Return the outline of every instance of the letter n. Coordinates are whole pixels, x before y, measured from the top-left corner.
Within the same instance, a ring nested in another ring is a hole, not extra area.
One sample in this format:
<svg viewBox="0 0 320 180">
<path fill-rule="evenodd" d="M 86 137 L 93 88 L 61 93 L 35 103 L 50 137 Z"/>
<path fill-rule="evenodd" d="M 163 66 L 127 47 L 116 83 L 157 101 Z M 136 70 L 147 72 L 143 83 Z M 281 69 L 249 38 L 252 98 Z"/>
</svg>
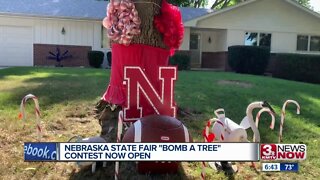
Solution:
<svg viewBox="0 0 320 180">
<path fill-rule="evenodd" d="M 127 101 L 126 106 L 124 109 L 124 121 L 134 121 L 138 119 L 147 115 L 154 114 L 166 115 L 169 116 L 176 117 L 176 108 L 174 100 L 174 84 L 177 75 L 176 72 L 177 71 L 176 67 L 159 67 L 158 81 L 160 86 L 158 88 L 158 93 L 154 85 L 152 85 L 150 81 L 144 72 L 140 67 L 136 67 L 126 66 L 124 70 L 124 79 L 126 84 L 127 96 Z"/>
</svg>

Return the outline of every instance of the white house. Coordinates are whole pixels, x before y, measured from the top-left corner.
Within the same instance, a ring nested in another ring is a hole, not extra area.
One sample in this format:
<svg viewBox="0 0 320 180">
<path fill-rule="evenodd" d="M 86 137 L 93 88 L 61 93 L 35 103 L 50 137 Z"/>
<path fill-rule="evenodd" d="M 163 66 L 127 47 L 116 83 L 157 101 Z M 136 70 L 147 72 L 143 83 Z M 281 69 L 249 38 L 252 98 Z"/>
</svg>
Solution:
<svg viewBox="0 0 320 180">
<path fill-rule="evenodd" d="M 47 59 L 50 56 L 49 51 L 55 54 L 58 46 L 61 54 L 68 50 L 68 55 L 72 55 L 72 58 L 63 61 L 63 65 L 68 66 L 88 66 L 87 53 L 90 50 L 100 50 L 105 52 L 109 50 L 109 45 L 105 30 L 102 26 L 102 20 L 106 15 L 107 2 L 94 0 L 34 0 L 30 1 L 24 0 L 0 0 L 0 66 L 26 66 L 49 65 L 54 65 L 55 61 Z M 181 8 L 184 13 L 184 19 L 187 20 L 209 13 L 208 9 Z"/>
<path fill-rule="evenodd" d="M 215 68 L 226 68 L 227 50 L 230 45 L 263 45 L 270 46 L 272 53 L 309 53 L 320 54 L 320 15 L 308 9 L 303 7 L 291 0 L 249 0 L 244 3 L 218 11 L 213 11 L 207 9 L 181 8 L 185 29 L 184 41 L 178 53 L 186 53 L 192 56 L 192 67 Z M 0 0 L 0 66 L 23 66 L 54 65 L 54 61 L 48 59 L 49 52 L 56 53 L 57 46 L 63 54 L 66 50 L 72 58 L 64 60 L 63 65 L 68 66 L 88 66 L 87 54 L 88 50 L 100 50 L 106 52 L 109 48 L 105 30 L 102 26 L 101 21 L 105 17 L 107 2 L 94 0 L 34 0 L 30 1 L 22 0 Z"/>
<path fill-rule="evenodd" d="M 218 11 L 210 13 L 188 21 L 184 24 L 186 29 L 185 40 L 181 48 L 183 50 L 190 51 L 192 58 L 193 67 L 216 68 L 227 69 L 227 55 L 228 47 L 234 45 L 258 45 L 270 47 L 272 54 L 281 53 L 297 53 L 320 54 L 320 14 L 313 11 L 300 5 L 293 0 L 250 0 L 240 4 Z"/>
</svg>

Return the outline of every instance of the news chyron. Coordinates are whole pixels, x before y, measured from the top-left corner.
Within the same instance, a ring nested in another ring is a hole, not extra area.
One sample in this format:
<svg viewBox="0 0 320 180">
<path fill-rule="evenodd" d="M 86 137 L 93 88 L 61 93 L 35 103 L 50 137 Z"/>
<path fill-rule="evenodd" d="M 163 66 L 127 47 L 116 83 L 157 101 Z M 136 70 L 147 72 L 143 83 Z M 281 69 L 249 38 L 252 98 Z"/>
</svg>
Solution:
<svg viewBox="0 0 320 180">
<path fill-rule="evenodd" d="M 307 146 L 304 144 L 261 144 L 260 147 L 260 159 L 266 161 L 289 161 L 291 162 L 271 163 L 262 163 L 261 166 L 263 172 L 271 172 L 269 171 L 278 172 L 298 172 L 299 168 L 299 164 L 296 162 L 292 162 L 295 161 L 305 160 L 307 155 Z"/>
<path fill-rule="evenodd" d="M 304 144 L 261 144 L 260 147 L 260 159 L 263 160 L 289 160 L 305 160 L 307 155 L 307 146 Z"/>
</svg>

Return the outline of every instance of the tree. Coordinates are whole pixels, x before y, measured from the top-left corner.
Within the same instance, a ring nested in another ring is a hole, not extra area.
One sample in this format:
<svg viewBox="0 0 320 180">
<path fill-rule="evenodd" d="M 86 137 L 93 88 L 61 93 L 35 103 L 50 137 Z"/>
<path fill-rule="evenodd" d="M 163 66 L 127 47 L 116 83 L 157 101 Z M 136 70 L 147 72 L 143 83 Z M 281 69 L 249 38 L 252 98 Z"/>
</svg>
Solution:
<svg viewBox="0 0 320 180">
<path fill-rule="evenodd" d="M 310 4 L 310 0 L 296 0 L 298 3 L 308 8 L 312 9 L 312 8 Z"/>
</svg>

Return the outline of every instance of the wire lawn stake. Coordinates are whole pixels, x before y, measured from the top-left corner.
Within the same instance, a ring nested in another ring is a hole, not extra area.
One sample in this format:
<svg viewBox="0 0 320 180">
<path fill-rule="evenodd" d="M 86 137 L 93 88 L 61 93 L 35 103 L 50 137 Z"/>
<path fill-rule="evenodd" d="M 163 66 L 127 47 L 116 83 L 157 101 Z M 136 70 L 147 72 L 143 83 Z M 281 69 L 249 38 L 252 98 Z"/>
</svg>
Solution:
<svg viewBox="0 0 320 180">
<path fill-rule="evenodd" d="M 290 103 L 292 103 L 296 105 L 297 107 L 297 113 L 299 116 L 300 112 L 300 106 L 297 101 L 291 100 L 286 100 L 284 104 L 283 105 L 281 113 L 281 121 L 280 125 L 279 136 L 278 143 L 281 143 L 282 141 L 282 136 L 283 138 L 282 134 L 283 128 L 285 117 L 285 112 L 286 106 Z"/>
<path fill-rule="evenodd" d="M 256 122 L 255 122 L 257 129 L 258 127 L 261 115 L 264 112 L 268 112 L 270 115 L 272 119 L 271 121 L 270 128 L 271 129 L 273 130 L 274 129 L 275 121 L 275 116 L 273 112 L 268 108 L 262 108 L 257 114 L 256 118 Z M 256 169 L 256 166 L 254 162 L 251 162 L 251 166 L 255 169 Z M 255 138 L 255 135 L 253 138 L 253 142 L 257 142 Z"/>
<path fill-rule="evenodd" d="M 119 111 L 118 120 L 117 136 L 116 142 L 119 143 L 121 142 L 121 137 L 123 129 L 123 111 Z M 116 161 L 115 164 L 115 178 L 116 180 L 119 179 L 119 161 Z"/>
<path fill-rule="evenodd" d="M 35 104 L 35 109 L 37 125 L 36 124 L 37 130 L 37 140 L 40 142 L 42 136 L 42 132 L 40 118 L 40 110 L 39 103 L 37 97 L 31 94 L 28 94 L 23 98 L 21 102 L 20 107 L 19 119 L 21 119 L 25 121 L 26 117 L 25 110 L 25 105 L 28 99 L 33 99 L 33 100 Z M 23 128 L 23 130 L 25 126 L 24 124 Z"/>
<path fill-rule="evenodd" d="M 258 127 L 258 126 L 260 119 L 262 113 L 264 112 L 268 112 L 270 115 L 272 119 L 271 120 L 270 129 L 274 130 L 272 129 L 274 129 L 275 121 L 275 116 L 274 114 L 270 109 L 266 108 L 262 108 L 257 114 L 256 118 L 256 122 L 255 122 L 257 129 Z M 253 138 L 253 142 L 257 142 L 254 136 Z"/>
<path fill-rule="evenodd" d="M 210 119 L 209 119 L 206 126 L 204 130 L 203 129 L 204 142 L 213 142 L 215 137 L 216 136 L 212 133 L 210 133 L 210 128 L 213 122 L 218 121 L 218 119 L 214 118 Z M 202 167 L 201 178 L 204 180 L 205 178 L 206 170 L 206 166 L 207 168 L 206 162 L 203 161 L 202 163 Z"/>
<path fill-rule="evenodd" d="M 123 118 L 123 111 L 121 111 L 123 110 L 119 111 L 118 119 L 117 136 L 116 142 L 119 143 L 121 142 L 123 130 L 123 127 L 124 125 L 126 130 L 132 123 L 125 122 Z M 119 163 L 121 162 L 117 161 L 115 163 L 115 178 L 116 180 L 119 179 L 120 175 L 119 170 L 119 165 L 120 167 Z"/>
</svg>

